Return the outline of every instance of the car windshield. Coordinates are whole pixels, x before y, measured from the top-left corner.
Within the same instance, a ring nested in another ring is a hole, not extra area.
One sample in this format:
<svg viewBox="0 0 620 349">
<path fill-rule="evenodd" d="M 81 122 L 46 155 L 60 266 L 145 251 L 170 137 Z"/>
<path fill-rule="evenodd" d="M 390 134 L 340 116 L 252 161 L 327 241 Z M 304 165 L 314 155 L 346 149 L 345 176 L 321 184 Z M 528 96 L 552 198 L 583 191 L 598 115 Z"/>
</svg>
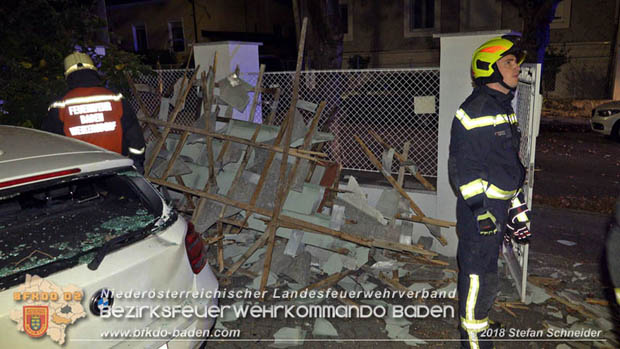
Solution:
<svg viewBox="0 0 620 349">
<path fill-rule="evenodd" d="M 67 179 L 51 183 L 37 184 L 10 191 L 0 191 L 0 290 L 16 284 L 23 278 L 23 274 L 36 274 L 42 277 L 58 271 L 91 261 L 98 250 L 108 241 L 122 235 L 136 235 L 137 239 L 143 238 L 151 232 L 155 231 L 155 224 L 162 214 L 161 203 L 156 202 L 159 198 L 142 177 L 130 170 L 120 173 L 109 172 Z M 128 244 L 136 240 L 129 239 Z M 151 193 L 143 192 L 150 189 Z"/>
</svg>

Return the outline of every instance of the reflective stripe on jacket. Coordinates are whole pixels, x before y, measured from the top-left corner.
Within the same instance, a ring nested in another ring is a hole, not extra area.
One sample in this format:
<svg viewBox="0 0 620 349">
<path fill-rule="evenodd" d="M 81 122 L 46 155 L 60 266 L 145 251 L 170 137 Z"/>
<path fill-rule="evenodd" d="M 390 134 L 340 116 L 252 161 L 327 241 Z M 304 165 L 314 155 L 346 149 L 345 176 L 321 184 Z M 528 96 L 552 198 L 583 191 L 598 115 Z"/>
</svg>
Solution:
<svg viewBox="0 0 620 349">
<path fill-rule="evenodd" d="M 60 101 L 54 103 L 49 107 L 58 109 L 58 118 L 62 122 L 64 135 L 82 140 L 87 142 L 121 154 L 123 153 L 123 129 L 121 122 L 123 111 L 122 96 L 102 87 L 81 87 L 70 90 Z"/>
<path fill-rule="evenodd" d="M 520 141 L 520 135 L 517 118 L 511 106 L 512 93 L 505 94 L 487 87 L 477 87 L 456 112 L 452 124 L 449 163 L 451 181 L 455 185 L 456 189 L 474 211 L 484 206 L 487 199 L 509 200 L 515 195 L 517 190 L 522 186 L 525 174 L 525 170 L 518 156 Z"/>
</svg>

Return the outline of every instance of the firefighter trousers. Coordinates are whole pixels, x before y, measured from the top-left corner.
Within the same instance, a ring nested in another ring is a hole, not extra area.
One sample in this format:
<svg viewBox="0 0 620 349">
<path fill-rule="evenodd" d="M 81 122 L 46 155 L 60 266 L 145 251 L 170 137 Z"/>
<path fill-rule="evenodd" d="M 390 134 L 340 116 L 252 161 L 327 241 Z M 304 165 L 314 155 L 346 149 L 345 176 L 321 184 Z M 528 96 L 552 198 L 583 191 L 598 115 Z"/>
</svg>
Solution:
<svg viewBox="0 0 620 349">
<path fill-rule="evenodd" d="M 457 202 L 457 231 L 459 238 L 457 257 L 459 267 L 458 282 L 459 306 L 461 340 L 461 346 L 465 348 L 493 348 L 493 342 L 488 338 L 479 338 L 489 326 L 488 313 L 495 300 L 498 288 L 498 261 L 499 253 L 503 239 L 503 230 L 505 226 L 509 201 L 499 200 L 489 200 L 488 207 L 495 217 L 498 231 L 495 235 L 480 235 L 476 217 L 463 199 L 459 198 Z"/>
</svg>

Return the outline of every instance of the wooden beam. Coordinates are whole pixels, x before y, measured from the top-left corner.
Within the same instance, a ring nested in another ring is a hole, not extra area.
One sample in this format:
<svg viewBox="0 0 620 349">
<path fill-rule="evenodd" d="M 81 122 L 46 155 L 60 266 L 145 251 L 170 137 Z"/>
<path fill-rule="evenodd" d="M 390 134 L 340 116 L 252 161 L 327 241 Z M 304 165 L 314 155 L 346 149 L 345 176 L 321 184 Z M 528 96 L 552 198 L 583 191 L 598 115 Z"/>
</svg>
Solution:
<svg viewBox="0 0 620 349">
<path fill-rule="evenodd" d="M 429 190 L 436 191 L 436 188 L 417 171 L 414 173 L 409 166 L 404 166 L 425 188 Z M 379 143 L 385 148 L 387 149 L 394 148 L 390 144 L 385 141 L 373 130 L 369 130 L 370 135 Z M 406 153 L 402 155 L 396 152 L 394 154 L 401 164 L 406 162 L 407 158 Z"/>
<path fill-rule="evenodd" d="M 335 284 L 348 275 L 352 273 L 352 270 L 346 270 L 341 272 L 333 274 L 329 276 L 324 279 L 309 285 L 297 291 L 301 294 L 301 292 L 307 290 L 320 289 L 328 287 Z"/>
<path fill-rule="evenodd" d="M 249 121 L 254 123 L 255 112 L 258 99 L 258 94 L 260 93 L 261 89 L 262 82 L 263 76 L 265 69 L 265 65 L 261 64 L 259 68 L 259 73 L 256 85 L 255 86 L 253 96 L 252 105 L 251 105 Z"/>
<path fill-rule="evenodd" d="M 431 224 L 447 228 L 456 226 L 456 223 L 454 222 L 442 220 L 428 217 L 416 216 L 406 216 L 402 214 L 397 214 L 395 217 L 396 219 L 414 222 Z"/>
<path fill-rule="evenodd" d="M 199 128 L 175 124 L 169 125 L 171 129 L 185 131 L 189 131 L 193 133 L 212 137 L 217 139 L 226 140 L 246 145 L 250 145 L 254 147 L 268 150 L 274 152 L 282 153 L 283 151 L 282 147 L 264 143 L 253 143 L 249 140 L 243 138 L 221 134 L 214 132 L 209 132 Z M 315 162 L 319 162 L 323 160 L 308 155 L 304 152 L 301 152 L 296 149 L 290 149 L 290 155 L 293 156 L 309 160 Z M 161 126 L 165 126 L 168 124 L 159 120 L 139 117 L 138 120 L 155 124 Z"/>
<path fill-rule="evenodd" d="M 259 291 L 263 292 L 267 283 L 271 264 L 273 251 L 275 244 L 275 235 L 279 225 L 278 217 L 279 217 L 289 192 L 291 183 L 300 160 L 298 157 L 294 166 L 291 170 L 288 180 L 286 180 L 286 172 L 294 122 L 297 102 L 299 94 L 299 85 L 301 66 L 303 59 L 304 46 L 308 20 L 305 17 L 303 20 L 299 44 L 297 64 L 295 76 L 293 82 L 293 88 L 291 102 L 287 117 L 288 122 L 283 125 L 284 131 L 284 142 L 282 156 L 279 173 L 279 184 L 277 190 L 276 200 L 274 204 L 274 211 L 272 216 L 272 220 L 268 225 L 265 234 L 268 234 L 268 246 L 265 257 L 264 268 Z M 311 139 L 312 130 L 305 136 Z M 276 154 L 272 152 L 270 158 Z"/>
<path fill-rule="evenodd" d="M 426 217 L 419 207 L 396 181 L 390 174 L 387 170 L 384 169 L 381 163 L 374 155 L 361 139 L 358 136 L 354 135 L 355 140 L 359 143 L 369 159 L 374 165 L 383 175 L 394 188 L 400 193 L 402 197 L 406 199 L 412 209 L 417 215 L 422 217 Z M 439 233 L 434 232 L 433 230 L 429 229 L 429 230 L 442 245 L 447 245 L 446 239 Z M 433 224 L 431 223 L 425 223 L 428 224 Z"/>
<path fill-rule="evenodd" d="M 311 223 L 282 214 L 279 218 L 281 226 L 284 227 L 309 231 L 336 237 L 343 240 L 353 242 L 359 245 L 370 247 L 378 247 L 398 251 L 403 251 L 421 254 L 422 255 L 437 256 L 437 253 L 425 250 L 419 247 L 363 237 L 334 230 L 326 227 Z M 165 186 L 169 188 L 230 205 L 237 208 L 269 217 L 272 217 L 272 211 L 254 206 L 219 195 L 190 188 L 149 176 L 148 180 L 155 184 Z"/>
<path fill-rule="evenodd" d="M 187 88 L 184 92 L 182 96 L 181 101 L 177 101 L 177 103 L 170 117 L 169 121 L 164 123 L 164 130 L 153 151 L 145 166 L 145 175 L 149 174 L 151 170 L 156 158 L 160 152 L 169 133 L 172 125 L 176 119 L 187 96 L 193 85 L 194 80 L 195 81 L 199 66 L 198 66 L 192 76 Z M 148 121 L 156 121 L 152 119 Z"/>
</svg>

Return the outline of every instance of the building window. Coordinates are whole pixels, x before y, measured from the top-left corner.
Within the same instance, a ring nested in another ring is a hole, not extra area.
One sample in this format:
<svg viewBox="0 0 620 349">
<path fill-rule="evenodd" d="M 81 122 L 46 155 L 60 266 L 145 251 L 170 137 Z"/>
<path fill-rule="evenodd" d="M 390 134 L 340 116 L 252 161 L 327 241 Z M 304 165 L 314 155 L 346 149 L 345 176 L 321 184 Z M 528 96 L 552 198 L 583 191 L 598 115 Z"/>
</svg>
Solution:
<svg viewBox="0 0 620 349">
<path fill-rule="evenodd" d="M 571 0 L 563 0 L 558 3 L 553 20 L 550 24 L 550 29 L 568 29 L 570 26 L 571 4 Z"/>
<path fill-rule="evenodd" d="M 132 25 L 133 31 L 134 44 L 134 48 L 136 52 L 143 52 L 148 49 L 147 35 L 146 26 L 143 24 L 138 24 L 136 25 Z"/>
<path fill-rule="evenodd" d="M 425 36 L 430 35 L 439 29 L 440 13 L 440 0 L 404 0 L 404 37 Z"/>
<path fill-rule="evenodd" d="M 344 35 L 343 37 L 343 41 L 353 41 L 353 22 L 352 11 L 350 7 L 349 0 L 339 0 L 339 10 L 341 23 L 343 27 L 343 31 Z"/>
<path fill-rule="evenodd" d="M 410 17 L 409 26 L 409 30 L 412 31 L 418 29 L 426 29 L 434 27 L 434 0 L 410 0 L 410 4 L 409 13 Z"/>
<path fill-rule="evenodd" d="M 175 52 L 185 52 L 185 42 L 184 38 L 183 25 L 182 21 L 168 21 L 169 32 L 169 36 L 171 41 L 172 50 Z"/>
</svg>

